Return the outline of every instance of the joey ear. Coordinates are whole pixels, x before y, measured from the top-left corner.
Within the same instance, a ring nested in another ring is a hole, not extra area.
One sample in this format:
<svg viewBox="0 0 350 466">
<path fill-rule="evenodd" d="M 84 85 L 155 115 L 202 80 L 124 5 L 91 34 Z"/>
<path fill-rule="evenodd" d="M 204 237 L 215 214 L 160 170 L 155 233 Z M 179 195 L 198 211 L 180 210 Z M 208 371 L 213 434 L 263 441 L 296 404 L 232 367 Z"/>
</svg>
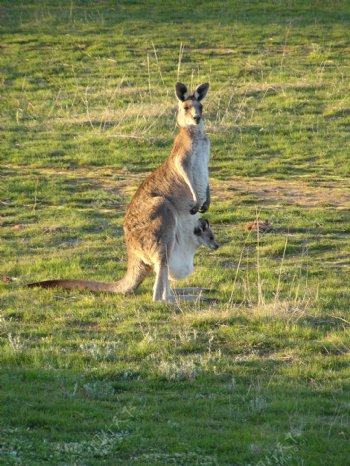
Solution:
<svg viewBox="0 0 350 466">
<path fill-rule="evenodd" d="M 194 229 L 194 233 L 196 236 L 200 236 L 202 233 L 202 231 L 200 227 L 195 227 Z"/>
<path fill-rule="evenodd" d="M 207 219 L 203 220 L 205 221 L 205 228 L 210 228 L 210 225 L 208 220 Z"/>
<path fill-rule="evenodd" d="M 205 231 L 207 227 L 207 220 L 205 220 L 201 218 L 199 218 L 199 226 L 200 224 L 199 228 L 203 231 Z"/>
<path fill-rule="evenodd" d="M 203 83 L 205 84 L 200 84 L 196 89 L 194 93 L 194 97 L 199 101 L 201 101 L 206 95 L 208 91 L 209 87 L 209 83 Z"/>
<path fill-rule="evenodd" d="M 178 100 L 182 102 L 186 100 L 189 96 L 189 93 L 187 89 L 186 85 L 180 82 L 177 82 L 175 86 L 175 93 Z"/>
</svg>

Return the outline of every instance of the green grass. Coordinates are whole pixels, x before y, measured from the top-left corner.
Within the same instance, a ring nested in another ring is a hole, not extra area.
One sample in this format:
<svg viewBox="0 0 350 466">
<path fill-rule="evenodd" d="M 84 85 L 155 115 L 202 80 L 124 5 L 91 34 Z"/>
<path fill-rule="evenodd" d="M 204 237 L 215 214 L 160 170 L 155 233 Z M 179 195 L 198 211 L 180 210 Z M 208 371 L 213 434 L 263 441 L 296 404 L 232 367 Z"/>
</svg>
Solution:
<svg viewBox="0 0 350 466">
<path fill-rule="evenodd" d="M 120 1 L 7 1 L 0 1 L 2 42 L 1 51 L 0 256 L 0 464 L 13 465 L 260 465 L 346 466 L 349 456 L 349 307 L 350 231 L 349 94 L 350 12 L 348 1 L 226 1 L 196 2 Z M 30 281 L 58 277 L 114 280 L 125 272 L 126 256 L 122 227 L 124 213 L 131 196 L 144 177 L 168 155 L 176 131 L 174 87 L 177 78 L 192 86 L 209 80 L 211 88 L 205 102 L 207 130 L 212 143 L 211 178 L 213 202 L 207 216 L 222 247 L 216 252 L 200 249 L 196 258 L 196 271 L 185 283 L 210 288 L 217 304 L 164 305 L 151 303 L 152 277 L 148 278 L 135 296 L 128 297 L 23 288 Z M 257 217 L 271 222 L 273 230 L 258 236 L 245 227 Z"/>
</svg>

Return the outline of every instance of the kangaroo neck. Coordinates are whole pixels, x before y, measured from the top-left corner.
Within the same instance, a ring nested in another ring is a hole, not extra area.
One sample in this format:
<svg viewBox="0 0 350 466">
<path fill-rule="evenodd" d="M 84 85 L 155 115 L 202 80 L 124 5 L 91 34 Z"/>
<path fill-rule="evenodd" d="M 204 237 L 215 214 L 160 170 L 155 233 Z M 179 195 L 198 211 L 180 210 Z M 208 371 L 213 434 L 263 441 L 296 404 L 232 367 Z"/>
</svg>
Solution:
<svg viewBox="0 0 350 466">
<path fill-rule="evenodd" d="M 205 130 L 204 125 L 201 121 L 201 123 L 195 126 L 190 126 L 182 127 L 180 125 L 180 134 L 181 134 L 189 138 L 194 141 L 203 138 L 205 135 Z"/>
</svg>

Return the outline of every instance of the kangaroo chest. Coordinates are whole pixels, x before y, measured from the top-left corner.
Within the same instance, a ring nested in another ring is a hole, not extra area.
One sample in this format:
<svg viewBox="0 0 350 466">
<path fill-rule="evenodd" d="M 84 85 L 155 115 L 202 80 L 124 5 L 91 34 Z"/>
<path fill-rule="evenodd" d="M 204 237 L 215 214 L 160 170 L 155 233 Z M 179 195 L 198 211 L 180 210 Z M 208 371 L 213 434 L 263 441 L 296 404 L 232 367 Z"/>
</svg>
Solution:
<svg viewBox="0 0 350 466">
<path fill-rule="evenodd" d="M 195 190 L 199 196 L 202 202 L 205 200 L 206 192 L 209 181 L 208 165 L 210 156 L 210 142 L 205 136 L 193 141 L 191 162 L 193 182 Z"/>
</svg>

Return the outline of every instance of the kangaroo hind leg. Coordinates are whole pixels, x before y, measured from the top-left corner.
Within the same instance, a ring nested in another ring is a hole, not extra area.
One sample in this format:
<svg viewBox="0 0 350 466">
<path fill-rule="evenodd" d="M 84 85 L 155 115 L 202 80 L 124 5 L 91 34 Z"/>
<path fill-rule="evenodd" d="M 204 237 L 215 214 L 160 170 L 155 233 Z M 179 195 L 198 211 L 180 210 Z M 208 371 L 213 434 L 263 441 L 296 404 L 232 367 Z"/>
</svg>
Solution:
<svg viewBox="0 0 350 466">
<path fill-rule="evenodd" d="M 170 287 L 168 272 L 168 268 L 167 264 L 160 264 L 155 267 L 156 277 L 153 290 L 153 301 L 173 301 L 173 294 Z"/>
<path fill-rule="evenodd" d="M 114 287 L 117 293 L 127 294 L 134 293 L 137 289 L 144 279 L 150 268 L 130 251 L 128 251 L 128 263 L 127 270 L 123 278 L 116 282 L 115 281 Z"/>
</svg>

